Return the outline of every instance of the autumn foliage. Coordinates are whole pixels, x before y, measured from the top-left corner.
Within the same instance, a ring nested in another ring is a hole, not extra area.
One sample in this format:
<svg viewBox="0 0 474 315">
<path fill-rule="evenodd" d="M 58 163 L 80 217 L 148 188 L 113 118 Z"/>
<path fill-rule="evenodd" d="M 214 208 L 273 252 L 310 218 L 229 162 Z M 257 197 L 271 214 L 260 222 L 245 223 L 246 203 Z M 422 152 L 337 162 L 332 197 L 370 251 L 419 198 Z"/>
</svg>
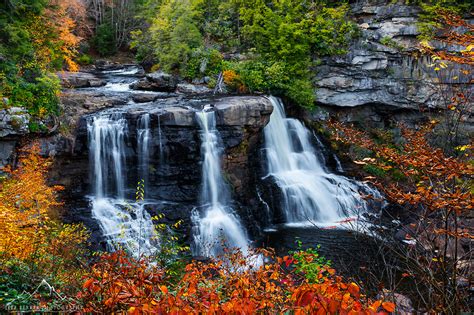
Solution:
<svg viewBox="0 0 474 315">
<path fill-rule="evenodd" d="M 401 230 L 406 232 L 405 241 L 412 246 L 392 244 L 388 249 L 405 262 L 405 276 L 413 277 L 419 293 L 426 309 L 442 313 L 454 313 L 470 307 L 466 305 L 468 292 L 459 286 L 459 282 L 470 277 L 469 265 L 472 261 L 472 252 L 468 245 L 474 237 L 474 232 L 469 224 L 469 218 L 474 208 L 474 196 L 472 188 L 474 169 L 471 158 L 472 144 L 457 147 L 458 157 L 448 156 L 439 148 L 433 147 L 428 140 L 436 122 L 430 124 L 415 130 L 401 126 L 401 139 L 393 143 L 381 143 L 370 137 L 368 133 L 337 122 L 329 123 L 333 131 L 333 139 L 348 146 L 355 146 L 367 150 L 368 156 L 353 162 L 376 169 L 382 176 L 368 176 L 367 179 L 375 183 L 385 194 L 388 200 L 403 207 L 405 213 L 412 215 L 413 221 Z"/>
<path fill-rule="evenodd" d="M 437 18 L 440 25 L 443 25 L 443 29 L 440 30 L 438 35 L 434 39 L 444 44 L 451 45 L 457 45 L 466 48 L 458 52 L 436 49 L 426 42 L 422 43 L 422 51 L 436 57 L 440 58 L 441 60 L 450 61 L 459 64 L 474 65 L 474 25 L 465 20 L 459 16 L 447 10 L 440 12 Z"/>
<path fill-rule="evenodd" d="M 74 284 L 83 272 L 77 268 L 77 264 L 85 257 L 85 245 L 88 235 L 82 225 L 72 225 L 62 224 L 50 217 L 61 203 L 57 201 L 56 194 L 62 188 L 57 186 L 50 187 L 46 180 L 46 174 L 50 165 L 50 160 L 44 158 L 39 155 L 39 147 L 37 143 L 27 150 L 22 151 L 17 169 L 6 168 L 7 177 L 0 182 L 0 274 L 10 274 L 18 265 L 28 269 L 30 273 L 22 276 L 33 282 L 46 278 L 56 283 L 66 283 Z M 0 278 L 0 293 L 3 284 Z"/>
<path fill-rule="evenodd" d="M 289 311 L 298 314 L 386 314 L 394 311 L 395 307 L 393 303 L 381 301 L 372 302 L 360 292 L 359 286 L 354 283 L 346 283 L 328 266 L 321 266 L 319 273 L 319 280 L 315 282 L 308 281 L 303 274 L 295 273 L 294 264 L 298 263 L 293 257 L 275 258 L 271 252 L 260 250 L 258 254 L 260 258 L 264 256 L 270 261 L 257 266 L 257 256 L 244 257 L 238 252 L 229 253 L 225 258 L 206 262 L 192 262 L 186 266 L 184 274 L 178 282 L 170 281 L 163 270 L 145 260 L 136 260 L 127 256 L 122 251 L 104 255 L 85 278 L 82 291 L 78 296 L 85 305 L 85 311 L 104 313 L 127 311 L 131 314 L 188 314 L 192 313 L 211 314 L 253 314 L 258 313 L 275 314 Z M 298 256 L 309 261 L 313 259 L 312 254 Z"/>
<path fill-rule="evenodd" d="M 56 193 L 61 187 L 49 187 L 46 183 L 45 172 L 46 174 L 50 162 L 38 156 L 39 146 L 34 146 L 30 152 L 26 152 L 26 156 L 20 162 L 20 167 L 14 170 L 8 169 L 5 171 L 12 177 L 0 184 L 0 194 L 2 201 L 0 204 L 0 230 L 2 230 L 2 236 L 0 239 L 0 252 L 6 255 L 24 258 L 32 254 L 36 249 L 36 244 L 44 239 L 44 235 L 48 218 L 48 212 L 54 207 L 59 205 L 60 203 L 56 201 Z"/>
</svg>

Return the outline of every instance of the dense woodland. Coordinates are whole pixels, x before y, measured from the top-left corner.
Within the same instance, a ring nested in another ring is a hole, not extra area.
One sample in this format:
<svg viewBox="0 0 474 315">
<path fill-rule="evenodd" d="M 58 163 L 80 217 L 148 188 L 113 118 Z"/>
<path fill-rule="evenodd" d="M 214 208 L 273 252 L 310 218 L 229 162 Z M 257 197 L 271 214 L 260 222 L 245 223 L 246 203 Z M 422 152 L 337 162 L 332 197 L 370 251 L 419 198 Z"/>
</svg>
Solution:
<svg viewBox="0 0 474 315">
<path fill-rule="evenodd" d="M 135 257 L 125 250 L 111 253 L 93 252 L 88 243 L 89 233 L 84 226 L 64 224 L 57 218 L 63 203 L 58 197 L 61 187 L 49 185 L 48 176 L 51 158 L 41 156 L 39 146 L 35 142 L 61 114 L 61 85 L 56 73 L 90 67 L 99 59 L 118 59 L 131 56 L 148 71 L 162 71 L 217 89 L 225 88 L 229 94 L 267 94 L 282 97 L 288 104 L 310 111 L 316 107 L 313 82 L 321 58 L 347 54 L 351 41 L 360 36 L 360 29 L 350 17 L 350 1 L 258 0 L 0 0 L 0 108 L 22 107 L 34 118 L 29 125 L 30 133 L 15 165 L 5 168 L 0 183 L 0 311 L 9 307 L 26 307 L 96 313 L 165 314 L 205 313 L 385 314 L 396 313 L 398 300 L 392 294 L 402 282 L 417 289 L 412 292 L 425 312 L 453 314 L 473 309 L 471 277 L 472 249 L 462 254 L 457 250 L 465 240 L 473 240 L 472 228 L 461 223 L 472 214 L 474 205 L 472 139 L 459 138 L 462 117 L 472 112 L 472 96 L 452 87 L 444 92 L 449 100 L 441 120 L 427 118 L 427 123 L 416 130 L 401 126 L 400 142 L 387 133 L 333 121 L 320 127 L 336 152 L 355 162 L 360 169 L 361 177 L 377 186 L 389 202 L 420 218 L 422 224 L 414 226 L 409 237 L 424 246 L 389 241 L 390 236 L 380 230 L 380 250 L 398 261 L 399 282 L 386 290 L 380 284 L 380 294 L 373 294 L 374 285 L 342 277 L 316 249 L 298 249 L 280 258 L 270 249 L 255 249 L 255 253 L 245 257 L 237 250 L 229 249 L 225 256 L 207 261 L 195 261 L 179 233 L 172 232 L 180 226 L 166 226 L 160 217 L 155 218 L 157 231 L 167 239 L 157 256 Z M 434 1 L 405 1 L 422 9 L 417 26 L 421 32 L 416 54 L 430 57 L 435 73 L 448 72 L 454 63 L 470 75 L 474 61 L 473 25 L 468 22 L 467 12 L 474 10 L 471 1 L 438 0 Z M 458 53 L 434 47 L 433 40 L 462 47 Z M 266 258 L 264 265 L 251 260 L 257 255 Z M 461 278 L 468 281 L 467 287 L 459 285 Z M 138 185 L 137 201 L 144 188 Z"/>
</svg>

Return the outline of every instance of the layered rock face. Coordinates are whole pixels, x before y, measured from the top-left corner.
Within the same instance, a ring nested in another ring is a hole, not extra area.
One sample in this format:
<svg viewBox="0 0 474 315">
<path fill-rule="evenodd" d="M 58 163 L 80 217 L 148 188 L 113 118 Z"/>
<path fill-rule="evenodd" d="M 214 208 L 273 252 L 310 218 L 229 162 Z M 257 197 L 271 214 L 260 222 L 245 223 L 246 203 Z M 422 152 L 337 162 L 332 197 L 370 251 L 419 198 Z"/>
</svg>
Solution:
<svg viewBox="0 0 474 315">
<path fill-rule="evenodd" d="M 359 26 L 361 33 L 360 37 L 352 44 L 347 55 L 327 58 L 322 60 L 322 65 L 318 67 L 316 77 L 316 92 L 317 102 L 323 106 L 353 107 L 365 105 L 379 105 L 395 109 L 416 110 L 423 108 L 433 108 L 442 106 L 438 89 L 435 84 L 436 78 L 433 68 L 429 67 L 430 60 L 426 57 L 418 58 L 413 57 L 412 53 L 416 51 L 419 44 L 417 38 L 419 34 L 417 24 L 420 8 L 399 3 L 386 3 L 388 1 L 366 0 L 357 2 L 351 5 L 351 16 Z M 450 70 L 450 77 L 458 77 L 457 82 L 465 83 L 469 82 L 469 78 L 453 66 Z M 448 77 L 443 83 L 451 83 Z"/>
<path fill-rule="evenodd" d="M 268 122 L 273 107 L 267 98 L 250 96 L 222 97 L 181 97 L 161 98 L 150 103 L 141 104 L 131 103 L 83 115 L 79 119 L 73 139 L 57 136 L 42 140 L 43 155 L 55 155 L 55 164 L 51 173 L 51 181 L 65 186 L 63 197 L 66 201 L 66 212 L 63 219 L 68 222 L 84 222 L 92 231 L 96 240 L 101 239 L 100 230 L 91 215 L 88 202 L 84 197 L 91 193 L 91 184 L 87 127 L 89 120 L 95 116 L 113 114 L 122 116 L 127 120 L 126 147 L 125 153 L 126 167 L 123 175 L 131 197 L 140 178 L 138 157 L 137 132 L 140 116 L 149 113 L 151 138 L 147 193 L 147 198 L 159 200 L 159 203 L 150 204 L 147 210 L 152 214 L 162 213 L 172 222 L 181 219 L 185 220 L 184 228 L 190 230 L 190 218 L 192 209 L 198 205 L 201 186 L 201 160 L 199 127 L 194 114 L 205 105 L 211 105 L 216 112 L 217 125 L 225 151 L 223 157 L 224 172 L 233 190 L 236 210 L 258 206 L 255 194 L 255 182 L 260 170 L 256 170 L 262 129 Z M 62 102 L 67 106 L 78 107 L 76 103 L 66 99 Z M 250 219 L 246 213 L 245 220 Z"/>
<path fill-rule="evenodd" d="M 351 3 L 350 17 L 359 25 L 360 35 L 350 46 L 346 55 L 323 58 L 315 73 L 315 91 L 317 107 L 316 111 L 302 113 L 297 111 L 296 115 L 309 122 L 325 120 L 332 116 L 343 122 L 353 122 L 371 128 L 391 128 L 396 123 L 401 122 L 408 126 L 414 127 L 432 118 L 441 122 L 436 131 L 441 140 L 444 130 L 450 130 L 447 121 L 459 119 L 448 109 L 452 97 L 461 91 L 471 99 L 460 118 L 460 138 L 468 140 L 474 136 L 474 119 L 472 103 L 474 92 L 471 74 L 461 71 L 464 67 L 454 64 L 449 64 L 448 68 L 435 71 L 430 56 L 419 56 L 419 47 L 417 22 L 421 9 L 416 6 L 405 5 L 404 1 L 364 0 Z M 437 42 L 431 42 L 435 47 L 451 51 L 459 51 L 460 47 L 447 45 Z"/>
</svg>

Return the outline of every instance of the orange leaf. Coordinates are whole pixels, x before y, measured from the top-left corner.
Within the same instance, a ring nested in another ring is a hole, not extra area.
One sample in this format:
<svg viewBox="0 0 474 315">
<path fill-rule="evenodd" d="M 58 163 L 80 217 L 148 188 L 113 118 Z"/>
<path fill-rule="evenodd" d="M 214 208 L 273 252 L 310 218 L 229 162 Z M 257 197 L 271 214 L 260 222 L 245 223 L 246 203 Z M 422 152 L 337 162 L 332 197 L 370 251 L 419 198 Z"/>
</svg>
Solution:
<svg viewBox="0 0 474 315">
<path fill-rule="evenodd" d="M 87 280 L 86 280 L 83 285 L 84 290 L 85 289 L 88 289 L 92 284 L 95 281 L 93 280 L 95 279 L 91 278 Z"/>
<path fill-rule="evenodd" d="M 360 293 L 360 289 L 358 285 L 353 282 L 349 284 L 348 290 L 350 294 L 357 298 L 360 296 L 359 291 Z"/>
<path fill-rule="evenodd" d="M 160 289 L 163 294 L 168 294 L 168 290 L 166 286 L 162 285 L 161 287 L 160 285 Z"/>
<path fill-rule="evenodd" d="M 395 311 L 395 304 L 391 302 L 384 302 L 383 301 L 382 306 L 386 311 L 391 312 L 391 313 Z"/>
</svg>

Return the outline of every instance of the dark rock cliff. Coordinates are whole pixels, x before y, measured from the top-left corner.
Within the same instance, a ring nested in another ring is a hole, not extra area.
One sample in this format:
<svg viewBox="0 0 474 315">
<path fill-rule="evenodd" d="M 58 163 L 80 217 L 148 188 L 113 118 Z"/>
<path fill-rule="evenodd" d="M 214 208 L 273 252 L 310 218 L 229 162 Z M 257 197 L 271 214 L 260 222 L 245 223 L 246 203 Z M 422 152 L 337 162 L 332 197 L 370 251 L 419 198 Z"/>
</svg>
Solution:
<svg viewBox="0 0 474 315">
<path fill-rule="evenodd" d="M 223 163 L 225 177 L 233 191 L 236 212 L 243 212 L 244 220 L 251 220 L 249 209 L 258 207 L 255 184 L 261 165 L 257 163 L 263 127 L 268 123 L 272 108 L 269 100 L 263 97 L 240 96 L 230 97 L 170 98 L 157 100 L 153 103 L 118 106 L 101 111 L 80 116 L 73 138 L 58 136 L 41 139 L 42 154 L 54 156 L 54 163 L 50 176 L 50 181 L 65 187 L 62 197 L 65 201 L 63 217 L 66 222 L 84 222 L 93 232 L 95 241 L 100 240 L 100 230 L 91 214 L 89 202 L 85 196 L 91 193 L 91 180 L 87 132 L 87 121 L 92 116 L 110 112 L 120 112 L 126 119 L 128 123 L 126 158 L 126 170 L 123 174 L 126 180 L 129 198 L 133 199 L 135 188 L 139 180 L 137 152 L 137 122 L 139 117 L 146 113 L 150 114 L 151 133 L 150 162 L 148 183 L 148 198 L 158 200 L 159 204 L 150 205 L 148 209 L 152 214 L 163 213 L 170 222 L 185 219 L 184 229 L 190 229 L 190 214 L 192 209 L 198 206 L 201 186 L 201 159 L 199 129 L 194 113 L 204 105 L 211 104 L 216 112 L 217 124 L 224 148 Z M 257 233 L 258 229 L 254 224 L 248 224 L 251 234 Z M 75 101 L 71 106 L 79 106 Z M 70 100 L 64 100 L 65 105 Z"/>
</svg>

